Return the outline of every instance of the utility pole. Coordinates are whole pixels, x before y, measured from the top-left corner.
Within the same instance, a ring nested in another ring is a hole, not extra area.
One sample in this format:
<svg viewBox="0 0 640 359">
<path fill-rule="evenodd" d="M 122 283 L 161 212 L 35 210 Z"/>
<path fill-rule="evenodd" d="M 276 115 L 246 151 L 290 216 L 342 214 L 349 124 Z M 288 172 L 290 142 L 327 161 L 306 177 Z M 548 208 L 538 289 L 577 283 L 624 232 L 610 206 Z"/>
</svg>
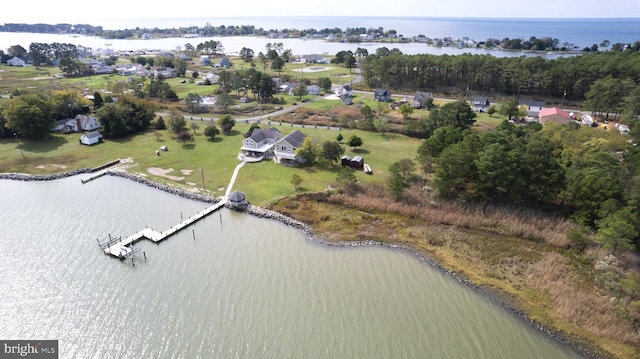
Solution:
<svg viewBox="0 0 640 359">
<path fill-rule="evenodd" d="M 566 94 L 568 93 L 566 92 L 568 91 L 564 90 L 563 95 L 561 106 L 562 107 L 563 107 Z"/>
<path fill-rule="evenodd" d="M 204 175 L 203 168 L 200 168 L 202 177 L 202 184 L 203 190 L 207 190 L 205 188 Z"/>
<path fill-rule="evenodd" d="M 25 158 L 23 151 L 21 147 L 21 143 L 19 138 L 16 132 L 14 132 L 14 136 L 15 136 L 18 142 L 18 146 L 20 150 L 22 157 Z"/>
</svg>

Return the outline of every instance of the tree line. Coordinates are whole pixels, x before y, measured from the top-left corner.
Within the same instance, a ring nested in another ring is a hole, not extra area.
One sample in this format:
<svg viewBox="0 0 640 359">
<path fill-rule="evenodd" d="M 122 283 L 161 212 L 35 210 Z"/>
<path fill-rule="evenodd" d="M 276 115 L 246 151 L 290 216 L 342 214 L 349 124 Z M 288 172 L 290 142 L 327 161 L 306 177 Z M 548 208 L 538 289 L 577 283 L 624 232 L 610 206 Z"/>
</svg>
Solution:
<svg viewBox="0 0 640 359">
<path fill-rule="evenodd" d="M 540 57 L 519 57 L 515 58 L 465 54 L 453 56 L 447 55 L 405 55 L 391 50 L 387 56 L 381 56 L 377 53 L 366 56 L 361 66 L 363 77 L 369 87 L 384 87 L 403 91 L 424 89 L 445 94 L 470 97 L 476 95 L 483 95 L 495 97 L 512 96 L 557 100 L 564 97 L 568 100 L 584 101 L 591 87 L 596 81 L 610 76 L 620 79 L 631 79 L 636 85 L 640 78 L 640 52 L 631 50 L 616 52 L 610 51 L 563 57 L 550 60 Z"/>
</svg>

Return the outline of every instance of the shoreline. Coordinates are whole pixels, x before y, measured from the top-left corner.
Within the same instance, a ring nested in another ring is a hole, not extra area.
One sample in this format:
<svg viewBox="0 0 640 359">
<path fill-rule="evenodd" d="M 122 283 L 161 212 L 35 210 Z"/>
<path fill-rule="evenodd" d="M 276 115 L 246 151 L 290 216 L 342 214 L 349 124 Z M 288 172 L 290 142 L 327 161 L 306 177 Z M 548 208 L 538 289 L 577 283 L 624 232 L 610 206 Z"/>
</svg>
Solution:
<svg viewBox="0 0 640 359">
<path fill-rule="evenodd" d="M 562 333 L 546 327 L 536 321 L 529 318 L 527 314 L 505 300 L 501 293 L 491 292 L 477 285 L 453 271 L 446 268 L 440 263 L 417 251 L 403 245 L 385 243 L 374 241 L 345 241 L 333 242 L 324 240 L 313 232 L 309 226 L 302 222 L 278 212 L 249 204 L 246 213 L 255 217 L 277 221 L 296 230 L 301 231 L 308 240 L 323 245 L 331 247 L 355 247 L 376 246 L 401 251 L 414 256 L 419 260 L 432 268 L 464 285 L 498 305 L 536 331 L 540 332 L 548 338 L 588 359 L 602 359 L 607 358 L 597 354 L 594 350 Z M 153 181 L 143 176 L 127 172 L 121 169 L 106 170 L 105 174 L 122 178 L 187 199 L 208 203 L 218 203 L 220 198 L 214 197 L 164 184 Z M 33 175 L 21 173 L 0 173 L 0 179 L 20 181 L 45 181 L 61 179 L 78 175 L 95 172 L 93 168 L 84 168 L 65 172 L 47 175 Z"/>
</svg>

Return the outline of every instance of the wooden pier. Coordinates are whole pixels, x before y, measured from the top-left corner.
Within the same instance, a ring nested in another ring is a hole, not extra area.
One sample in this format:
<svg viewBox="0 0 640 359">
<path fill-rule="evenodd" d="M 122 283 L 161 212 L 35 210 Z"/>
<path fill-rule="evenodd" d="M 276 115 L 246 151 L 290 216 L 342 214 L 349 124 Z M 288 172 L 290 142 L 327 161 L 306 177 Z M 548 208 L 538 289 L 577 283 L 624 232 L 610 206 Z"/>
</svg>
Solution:
<svg viewBox="0 0 640 359">
<path fill-rule="evenodd" d="M 133 257 L 139 250 L 131 247 L 132 244 L 142 239 L 147 239 L 157 243 L 171 236 L 192 224 L 223 207 L 226 202 L 226 197 L 215 204 L 182 221 L 176 225 L 162 232 L 158 232 L 149 228 L 145 228 L 130 236 L 123 239 L 122 237 L 112 238 L 110 237 L 108 241 L 99 244 L 105 253 L 113 256 L 122 260 Z"/>
</svg>

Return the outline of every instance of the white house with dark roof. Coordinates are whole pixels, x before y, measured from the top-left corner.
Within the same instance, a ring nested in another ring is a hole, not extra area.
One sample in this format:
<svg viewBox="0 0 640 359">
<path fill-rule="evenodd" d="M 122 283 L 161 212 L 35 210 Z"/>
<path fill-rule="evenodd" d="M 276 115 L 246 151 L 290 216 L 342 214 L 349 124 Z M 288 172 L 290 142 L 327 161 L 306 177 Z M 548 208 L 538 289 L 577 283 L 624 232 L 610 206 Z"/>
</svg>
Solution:
<svg viewBox="0 0 640 359">
<path fill-rule="evenodd" d="M 344 95 L 349 96 L 353 96 L 353 90 L 351 86 L 349 85 L 340 85 L 342 86 L 337 86 L 334 91 L 335 95 L 339 97 L 340 97 Z"/>
<path fill-rule="evenodd" d="M 417 109 L 423 108 L 429 99 L 433 100 L 433 95 L 429 92 L 423 92 L 419 91 L 415 93 L 412 103 L 413 107 Z"/>
<path fill-rule="evenodd" d="M 275 158 L 277 163 L 284 163 L 295 164 L 304 162 L 303 158 L 296 156 L 296 150 L 302 147 L 304 143 L 306 136 L 305 134 L 298 130 L 297 130 L 278 140 L 274 145 L 274 150 Z"/>
<path fill-rule="evenodd" d="M 473 102 L 473 108 L 475 111 L 482 112 L 486 112 L 488 109 L 490 105 L 490 99 L 487 97 L 474 97 Z"/>
<path fill-rule="evenodd" d="M 273 149 L 274 145 L 280 138 L 280 131 L 273 127 L 269 129 L 262 129 L 258 128 L 253 130 L 252 134 L 244 140 L 241 149 L 243 156 L 256 160 L 260 160 L 265 157 L 269 157 L 273 155 Z"/>
<path fill-rule="evenodd" d="M 102 136 L 98 131 L 94 131 L 82 135 L 80 139 L 80 142 L 85 145 L 91 145 L 99 143 L 102 141 Z"/>
<path fill-rule="evenodd" d="M 90 131 L 95 130 L 101 127 L 101 125 L 99 121 L 96 117 L 92 116 L 78 114 L 75 118 L 77 122 L 79 130 Z"/>
<path fill-rule="evenodd" d="M 306 63 L 319 63 L 324 64 L 328 63 L 328 61 L 324 56 L 317 54 L 310 54 L 308 55 L 302 55 L 300 59 L 301 62 Z"/>
<path fill-rule="evenodd" d="M 65 133 L 79 132 L 78 121 L 74 118 L 68 118 L 66 119 L 56 121 L 56 125 L 53 130 L 55 131 L 59 131 Z"/>
<path fill-rule="evenodd" d="M 527 107 L 527 116 L 535 118 L 539 118 L 540 116 L 541 111 L 546 108 L 546 103 L 543 101 L 521 100 L 519 100 L 519 106 L 523 106 Z"/>
</svg>

